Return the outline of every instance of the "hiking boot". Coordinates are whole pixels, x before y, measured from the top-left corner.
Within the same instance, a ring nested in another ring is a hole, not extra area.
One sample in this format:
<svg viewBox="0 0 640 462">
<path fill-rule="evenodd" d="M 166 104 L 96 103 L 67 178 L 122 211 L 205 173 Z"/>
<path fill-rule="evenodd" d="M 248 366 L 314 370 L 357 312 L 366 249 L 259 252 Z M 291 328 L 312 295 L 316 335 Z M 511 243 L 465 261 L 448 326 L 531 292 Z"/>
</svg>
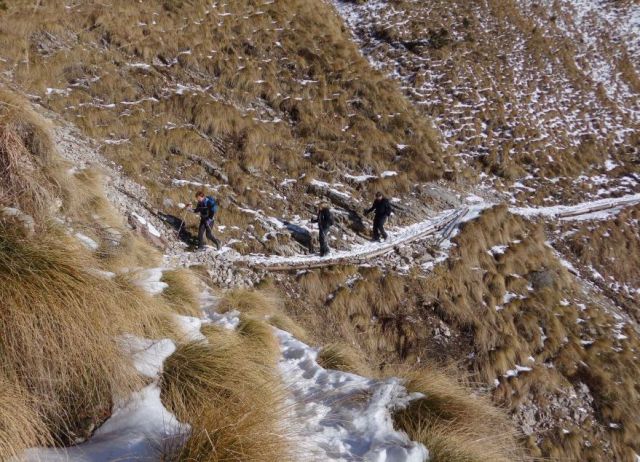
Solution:
<svg viewBox="0 0 640 462">
<path fill-rule="evenodd" d="M 221 249 L 221 244 L 220 240 L 216 239 L 215 241 L 214 239 L 214 243 L 218 251 L 219 250 Z"/>
</svg>

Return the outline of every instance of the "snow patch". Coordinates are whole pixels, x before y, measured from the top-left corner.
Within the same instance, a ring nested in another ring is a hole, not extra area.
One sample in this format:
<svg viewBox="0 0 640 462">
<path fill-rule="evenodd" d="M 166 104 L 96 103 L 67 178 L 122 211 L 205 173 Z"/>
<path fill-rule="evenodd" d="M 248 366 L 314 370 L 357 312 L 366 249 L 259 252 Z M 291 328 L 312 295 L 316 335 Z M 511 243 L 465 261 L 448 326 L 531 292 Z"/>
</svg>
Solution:
<svg viewBox="0 0 640 462">
<path fill-rule="evenodd" d="M 74 236 L 88 249 L 94 251 L 98 249 L 99 245 L 96 241 L 89 237 L 84 234 L 77 232 Z"/>
<path fill-rule="evenodd" d="M 323 369 L 316 361 L 318 352 L 294 338 L 287 332 L 276 330 L 282 349 L 283 356 L 279 365 L 284 382 L 291 394 L 290 403 L 292 412 L 299 422 L 299 431 L 306 444 L 306 449 L 312 458 L 335 461 L 422 462 L 428 458 L 428 451 L 422 444 L 410 441 L 406 434 L 393 429 L 391 410 L 405 408 L 410 401 L 423 396 L 419 394 L 408 394 L 398 379 L 378 381 L 339 371 Z"/>
</svg>

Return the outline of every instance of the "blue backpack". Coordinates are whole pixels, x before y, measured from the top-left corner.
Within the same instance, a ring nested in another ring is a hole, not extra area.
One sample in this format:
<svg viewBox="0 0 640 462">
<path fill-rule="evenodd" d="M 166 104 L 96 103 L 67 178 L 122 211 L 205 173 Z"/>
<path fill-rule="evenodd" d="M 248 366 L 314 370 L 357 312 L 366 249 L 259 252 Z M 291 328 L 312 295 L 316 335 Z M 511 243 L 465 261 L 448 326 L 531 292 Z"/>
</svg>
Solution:
<svg viewBox="0 0 640 462">
<path fill-rule="evenodd" d="M 211 217 L 217 213 L 218 209 L 218 205 L 215 199 L 211 196 L 207 196 L 205 200 L 205 204 L 208 209 L 209 209 Z"/>
</svg>

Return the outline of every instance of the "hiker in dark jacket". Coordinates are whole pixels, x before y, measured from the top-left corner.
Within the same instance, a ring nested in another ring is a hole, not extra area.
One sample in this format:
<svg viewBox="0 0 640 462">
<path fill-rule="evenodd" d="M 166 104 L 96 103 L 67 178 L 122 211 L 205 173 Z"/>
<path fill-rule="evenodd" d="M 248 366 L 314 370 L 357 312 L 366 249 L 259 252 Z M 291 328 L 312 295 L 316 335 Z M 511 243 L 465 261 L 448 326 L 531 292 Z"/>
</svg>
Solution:
<svg viewBox="0 0 640 462">
<path fill-rule="evenodd" d="M 326 256 L 330 251 L 328 244 L 328 236 L 329 228 L 334 224 L 334 220 L 328 204 L 322 203 L 319 207 L 317 217 L 311 221 L 314 223 L 318 223 L 319 232 L 320 254 L 322 256 Z"/>
<path fill-rule="evenodd" d="M 373 229 L 373 241 L 378 241 L 382 237 L 385 241 L 388 236 L 384 229 L 384 225 L 387 219 L 392 214 L 392 208 L 390 203 L 381 192 L 377 192 L 372 206 L 364 212 L 366 216 L 373 211 L 374 212 Z"/>
<path fill-rule="evenodd" d="M 204 235 L 215 244 L 218 250 L 220 249 L 220 241 L 212 234 L 212 228 L 214 221 L 214 217 L 217 210 L 217 204 L 214 198 L 210 196 L 205 196 L 204 192 L 198 191 L 196 194 L 197 203 L 192 212 L 200 214 L 200 221 L 198 235 L 198 245 L 199 249 L 203 249 L 205 246 Z M 191 202 L 186 206 L 191 208 Z"/>
</svg>

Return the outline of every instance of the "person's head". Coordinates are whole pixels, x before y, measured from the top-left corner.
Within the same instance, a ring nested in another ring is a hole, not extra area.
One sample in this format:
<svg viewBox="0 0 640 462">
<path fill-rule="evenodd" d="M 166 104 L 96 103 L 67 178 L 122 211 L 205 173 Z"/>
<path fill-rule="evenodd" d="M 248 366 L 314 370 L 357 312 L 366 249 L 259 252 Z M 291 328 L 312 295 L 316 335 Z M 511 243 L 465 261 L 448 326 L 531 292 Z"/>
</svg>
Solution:
<svg viewBox="0 0 640 462">
<path fill-rule="evenodd" d="M 204 201 L 205 197 L 205 195 L 203 191 L 198 191 L 195 196 L 196 200 L 199 202 L 200 202 Z"/>
<path fill-rule="evenodd" d="M 376 191 L 375 198 L 378 199 L 382 199 L 384 196 L 382 192 L 378 191 L 377 193 Z"/>
</svg>

